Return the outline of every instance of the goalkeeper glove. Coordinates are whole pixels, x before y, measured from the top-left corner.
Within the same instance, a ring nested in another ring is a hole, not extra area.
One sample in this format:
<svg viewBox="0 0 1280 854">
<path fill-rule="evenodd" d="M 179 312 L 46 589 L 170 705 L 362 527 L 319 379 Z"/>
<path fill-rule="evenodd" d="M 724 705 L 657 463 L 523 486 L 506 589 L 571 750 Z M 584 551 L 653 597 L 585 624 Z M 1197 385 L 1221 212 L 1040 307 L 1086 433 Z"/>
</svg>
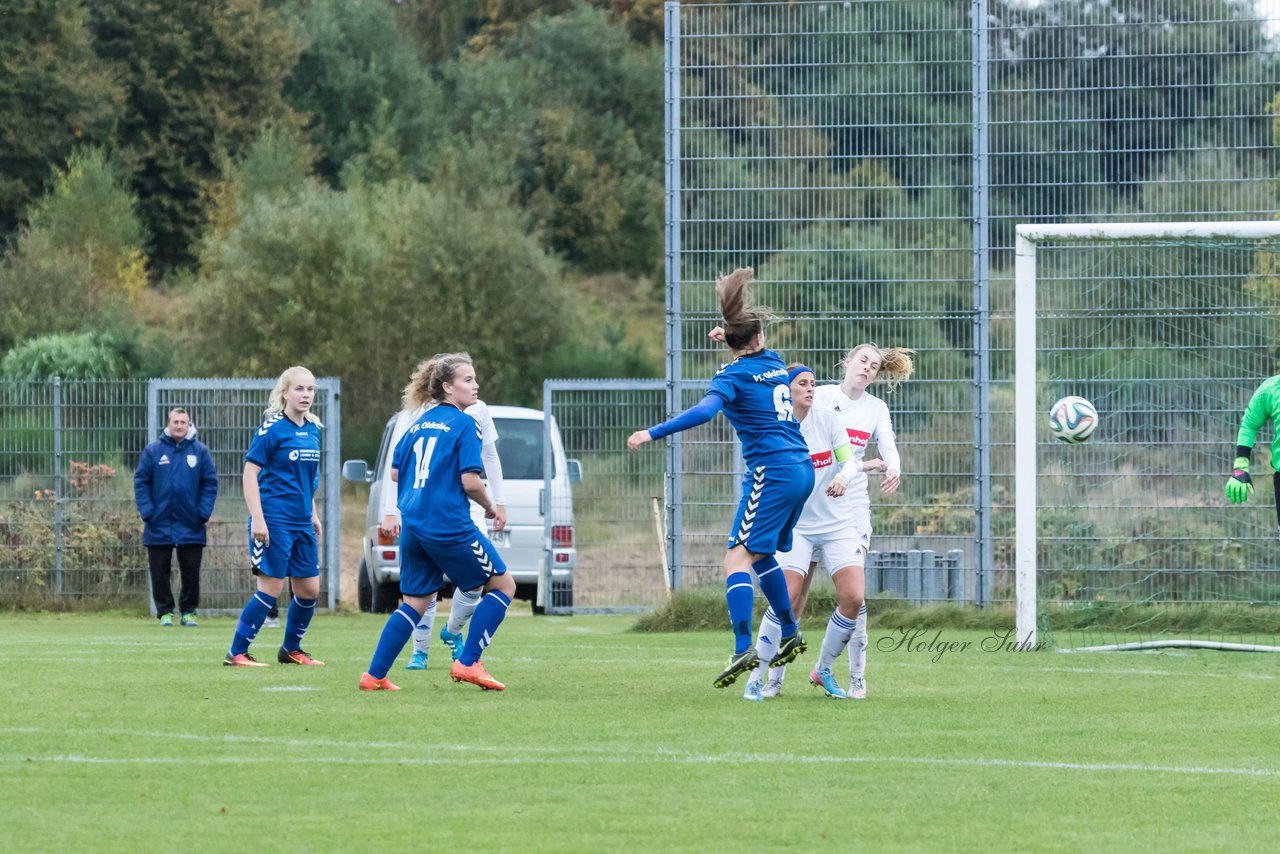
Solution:
<svg viewBox="0 0 1280 854">
<path fill-rule="evenodd" d="M 1232 503 L 1242 503 L 1246 501 L 1254 489 L 1251 478 L 1248 471 L 1249 465 L 1248 459 L 1244 457 L 1237 457 L 1234 462 L 1234 470 L 1225 487 L 1225 495 Z"/>
</svg>

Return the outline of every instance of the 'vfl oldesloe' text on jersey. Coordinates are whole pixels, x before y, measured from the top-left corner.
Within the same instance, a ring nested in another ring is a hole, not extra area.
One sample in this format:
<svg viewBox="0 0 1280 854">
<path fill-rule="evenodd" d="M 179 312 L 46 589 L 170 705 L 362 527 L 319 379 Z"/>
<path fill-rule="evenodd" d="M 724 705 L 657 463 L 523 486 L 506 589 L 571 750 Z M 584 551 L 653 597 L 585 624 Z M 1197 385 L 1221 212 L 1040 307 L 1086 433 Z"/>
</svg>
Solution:
<svg viewBox="0 0 1280 854">
<path fill-rule="evenodd" d="M 255 432 L 244 460 L 260 467 L 258 482 L 263 516 L 269 527 L 282 527 L 303 530 L 312 529 L 313 499 L 318 483 L 321 444 L 319 427 L 307 420 L 299 426 L 280 412 L 267 418 Z"/>
<path fill-rule="evenodd" d="M 721 367 L 712 381 L 708 393 L 720 397 L 724 403 L 724 412 L 737 433 L 747 466 L 794 464 L 808 462 L 808 451 L 793 412 L 793 404 L 785 365 L 776 352 L 763 350 L 756 353 L 742 356 Z"/>
<path fill-rule="evenodd" d="M 403 525 L 423 539 L 438 542 L 458 542 L 476 535 L 477 529 L 470 516 L 468 498 L 460 482 L 463 472 L 482 472 L 480 427 L 473 418 L 449 404 L 441 404 L 425 411 L 409 428 L 396 447 L 392 465 L 397 471 L 397 503 Z"/>
</svg>

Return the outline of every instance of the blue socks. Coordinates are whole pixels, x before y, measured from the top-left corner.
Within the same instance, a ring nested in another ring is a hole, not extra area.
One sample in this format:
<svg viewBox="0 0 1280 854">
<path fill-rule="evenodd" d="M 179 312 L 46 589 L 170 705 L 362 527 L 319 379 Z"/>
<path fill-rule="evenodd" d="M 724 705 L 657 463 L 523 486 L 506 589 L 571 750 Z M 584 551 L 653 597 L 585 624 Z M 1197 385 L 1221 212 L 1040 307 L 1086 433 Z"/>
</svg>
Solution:
<svg viewBox="0 0 1280 854">
<path fill-rule="evenodd" d="M 756 572 L 761 590 L 778 619 L 781 627 L 782 637 L 790 637 L 799 630 L 795 621 L 783 572 L 773 555 L 767 555 L 752 564 L 752 569 Z"/>
<path fill-rule="evenodd" d="M 464 666 L 475 664 L 480 658 L 484 650 L 489 644 L 498 627 L 505 617 L 510 599 L 498 589 L 485 592 L 473 615 L 464 648 L 458 662 Z"/>
<path fill-rule="evenodd" d="M 282 648 L 289 651 L 295 651 L 300 649 L 303 636 L 306 632 L 315 610 L 316 599 L 304 599 L 294 596 L 288 609 L 283 643 Z"/>
<path fill-rule="evenodd" d="M 751 628 L 754 599 L 754 589 L 749 575 L 744 572 L 733 572 L 726 579 L 726 602 L 735 639 L 735 655 L 745 652 L 751 646 Z"/>
<path fill-rule="evenodd" d="M 268 614 L 277 603 L 277 598 L 264 593 L 260 591 L 256 591 L 243 609 L 237 625 L 230 650 L 230 655 L 246 654 Z"/>
<path fill-rule="evenodd" d="M 395 612 L 390 615 L 381 634 L 367 672 L 376 679 L 384 679 L 400 653 L 410 638 L 421 617 L 410 605 L 402 603 Z"/>
</svg>

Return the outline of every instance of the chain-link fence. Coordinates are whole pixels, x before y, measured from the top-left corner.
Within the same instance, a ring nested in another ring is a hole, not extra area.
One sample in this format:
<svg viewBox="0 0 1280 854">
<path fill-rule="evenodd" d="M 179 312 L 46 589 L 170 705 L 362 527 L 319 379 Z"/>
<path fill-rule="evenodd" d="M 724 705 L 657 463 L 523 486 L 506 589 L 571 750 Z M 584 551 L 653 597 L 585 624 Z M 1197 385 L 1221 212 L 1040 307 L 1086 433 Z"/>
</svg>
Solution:
<svg viewBox="0 0 1280 854">
<path fill-rule="evenodd" d="M 1242 0 L 1120 0 L 1110 3 L 877 0 L 870 2 L 798 2 L 666 5 L 668 414 L 697 402 L 724 354 L 705 334 L 718 319 L 713 283 L 716 275 L 744 265 L 756 268 L 756 297 L 778 314 L 768 345 L 819 370 L 819 381 L 839 381 L 841 356 L 860 341 L 915 348 L 916 375 L 888 400 L 904 465 L 904 486 L 896 496 L 874 499 L 875 548 L 887 554 L 921 550 L 959 556 L 964 598 L 981 602 L 1011 599 L 1012 511 L 1013 225 L 1038 221 L 1263 219 L 1278 213 L 1274 105 L 1280 86 L 1276 21 Z M 718 581 L 724 526 L 733 513 L 739 458 L 723 419 L 672 439 L 669 464 L 676 484 L 673 560 L 690 584 Z M 1226 466 L 1233 435 L 1219 437 Z"/>
<path fill-rule="evenodd" d="M 261 423 L 274 380 L 222 379 L 64 382 L 57 379 L 48 382 L 0 383 L 0 603 L 39 604 L 54 600 L 145 601 L 148 583 L 147 558 L 134 497 L 133 477 L 142 450 L 164 430 L 171 407 L 187 408 L 200 440 L 210 447 L 218 473 L 219 496 L 209 525 L 201 575 L 201 611 L 238 610 L 254 587 L 247 560 L 247 513 L 241 486 L 243 458 L 253 432 Z M 321 552 L 323 598 L 331 608 L 337 601 L 339 569 L 339 379 L 318 379 L 314 411 L 326 424 L 319 491 L 325 534 Z"/>
</svg>

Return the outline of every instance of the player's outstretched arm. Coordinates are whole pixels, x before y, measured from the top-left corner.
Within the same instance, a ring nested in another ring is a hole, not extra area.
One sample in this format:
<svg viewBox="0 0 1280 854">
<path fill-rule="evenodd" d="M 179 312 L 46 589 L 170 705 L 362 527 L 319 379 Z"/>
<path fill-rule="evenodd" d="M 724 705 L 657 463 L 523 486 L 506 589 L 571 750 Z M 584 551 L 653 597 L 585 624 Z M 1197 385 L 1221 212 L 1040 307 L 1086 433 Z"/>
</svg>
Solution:
<svg viewBox="0 0 1280 854">
<path fill-rule="evenodd" d="M 628 448 L 633 451 L 646 442 L 654 440 L 704 424 L 712 420 L 723 408 L 724 400 L 717 394 L 707 394 L 698 404 L 667 421 L 648 429 L 635 432 L 628 439 Z"/>
</svg>

